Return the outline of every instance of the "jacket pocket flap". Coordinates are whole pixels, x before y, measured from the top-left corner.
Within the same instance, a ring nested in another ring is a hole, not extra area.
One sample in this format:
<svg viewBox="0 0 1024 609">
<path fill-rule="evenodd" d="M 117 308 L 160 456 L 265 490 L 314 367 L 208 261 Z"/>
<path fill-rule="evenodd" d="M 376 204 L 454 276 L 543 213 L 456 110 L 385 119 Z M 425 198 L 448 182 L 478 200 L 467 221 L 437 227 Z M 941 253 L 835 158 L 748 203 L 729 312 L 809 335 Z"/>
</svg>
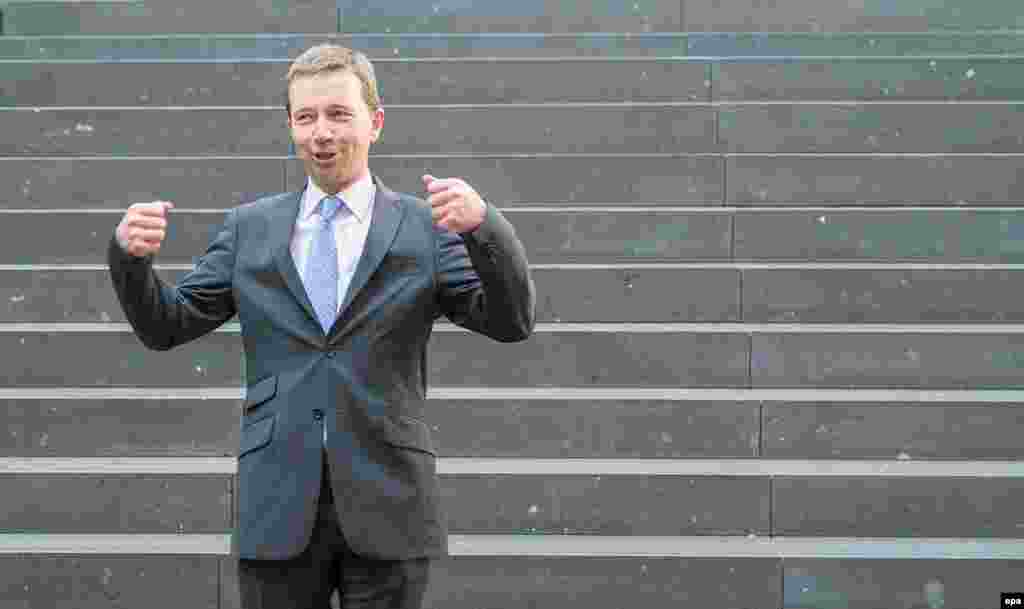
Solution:
<svg viewBox="0 0 1024 609">
<path fill-rule="evenodd" d="M 250 452 L 269 444 L 272 438 L 276 416 L 267 416 L 243 428 L 239 454 L 239 458 Z"/>
<path fill-rule="evenodd" d="M 419 420 L 407 417 L 400 417 L 390 420 L 390 424 L 385 429 L 384 442 L 394 446 L 414 449 L 437 456 L 436 451 L 432 444 L 430 431 L 426 424 Z"/>
<path fill-rule="evenodd" d="M 247 388 L 243 409 L 247 411 L 267 401 L 276 395 L 277 387 L 277 376 L 273 375 L 259 381 L 253 385 Z"/>
<path fill-rule="evenodd" d="M 377 273 L 387 274 L 387 275 L 400 273 L 417 272 L 420 268 L 417 258 L 413 256 L 389 253 L 382 262 Z"/>
</svg>

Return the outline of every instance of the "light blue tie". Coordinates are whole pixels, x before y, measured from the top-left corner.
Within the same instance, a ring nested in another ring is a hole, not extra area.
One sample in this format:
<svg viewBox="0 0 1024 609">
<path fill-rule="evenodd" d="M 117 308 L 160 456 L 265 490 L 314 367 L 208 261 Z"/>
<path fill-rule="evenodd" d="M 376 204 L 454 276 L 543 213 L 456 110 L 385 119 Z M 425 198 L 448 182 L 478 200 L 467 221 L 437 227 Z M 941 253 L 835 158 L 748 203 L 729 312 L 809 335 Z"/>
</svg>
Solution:
<svg viewBox="0 0 1024 609">
<path fill-rule="evenodd" d="M 344 204 L 339 198 L 328 196 L 319 202 L 320 227 L 315 235 L 306 274 L 306 287 L 316 313 L 325 334 L 329 332 L 338 314 L 338 290 L 339 274 L 336 244 L 332 220 Z"/>
</svg>

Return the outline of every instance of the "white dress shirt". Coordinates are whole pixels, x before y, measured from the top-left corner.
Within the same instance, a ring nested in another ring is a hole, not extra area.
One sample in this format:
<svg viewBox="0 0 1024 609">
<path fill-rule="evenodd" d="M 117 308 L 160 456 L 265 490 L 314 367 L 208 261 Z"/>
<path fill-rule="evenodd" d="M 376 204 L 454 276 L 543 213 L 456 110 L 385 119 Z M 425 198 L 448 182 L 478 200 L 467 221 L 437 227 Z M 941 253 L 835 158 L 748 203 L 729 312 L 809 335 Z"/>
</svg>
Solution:
<svg viewBox="0 0 1024 609">
<path fill-rule="evenodd" d="M 339 275 L 337 306 L 342 305 L 365 245 L 372 217 L 375 186 L 369 173 L 364 177 L 336 195 L 344 202 L 344 208 L 340 209 L 332 221 L 337 248 Z M 308 177 L 291 241 L 290 251 L 300 276 L 305 283 L 309 258 L 315 235 L 319 228 L 318 204 L 327 195 Z"/>
</svg>

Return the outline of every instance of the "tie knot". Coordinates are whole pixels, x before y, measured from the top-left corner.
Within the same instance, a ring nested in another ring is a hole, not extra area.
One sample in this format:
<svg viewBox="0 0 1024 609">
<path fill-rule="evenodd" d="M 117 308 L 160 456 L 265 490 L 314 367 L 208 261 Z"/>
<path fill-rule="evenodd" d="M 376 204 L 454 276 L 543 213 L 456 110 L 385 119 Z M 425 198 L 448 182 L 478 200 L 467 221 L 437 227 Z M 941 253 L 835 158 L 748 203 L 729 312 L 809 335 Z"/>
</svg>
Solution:
<svg viewBox="0 0 1024 609">
<path fill-rule="evenodd" d="M 330 222 L 343 205 L 343 203 L 339 198 L 332 196 L 327 196 L 322 199 L 320 203 L 320 214 L 322 222 Z"/>
</svg>

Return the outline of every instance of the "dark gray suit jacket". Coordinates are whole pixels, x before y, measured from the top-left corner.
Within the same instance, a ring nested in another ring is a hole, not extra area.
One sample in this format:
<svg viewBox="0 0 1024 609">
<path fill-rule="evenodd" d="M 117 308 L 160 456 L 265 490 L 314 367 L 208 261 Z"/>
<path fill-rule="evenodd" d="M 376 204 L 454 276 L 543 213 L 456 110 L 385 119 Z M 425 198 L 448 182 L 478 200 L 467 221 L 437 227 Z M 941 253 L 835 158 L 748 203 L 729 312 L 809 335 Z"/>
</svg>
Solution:
<svg viewBox="0 0 1024 609">
<path fill-rule="evenodd" d="M 175 287 L 162 282 L 152 269 L 152 257 L 130 257 L 112 238 L 108 253 L 110 272 L 120 302 L 137 336 L 150 349 L 166 350 L 205 335 L 238 314 L 244 346 L 246 391 L 239 453 L 237 554 L 242 558 L 285 559 L 301 553 L 310 538 L 320 486 L 323 429 L 326 425 L 332 488 L 343 533 L 354 552 L 375 558 L 403 559 L 446 554 L 446 533 L 435 470 L 436 451 L 426 422 L 427 346 L 434 320 L 444 314 L 456 324 L 504 342 L 526 340 L 534 327 L 535 293 L 524 249 L 511 224 L 489 204 L 483 224 L 471 234 L 459 235 L 433 226 L 429 204 L 413 196 L 395 193 L 377 182 L 374 212 L 365 248 L 336 322 L 325 337 L 289 252 L 302 192 L 278 194 L 229 210 L 224 224 L 194 268 Z"/>
</svg>

